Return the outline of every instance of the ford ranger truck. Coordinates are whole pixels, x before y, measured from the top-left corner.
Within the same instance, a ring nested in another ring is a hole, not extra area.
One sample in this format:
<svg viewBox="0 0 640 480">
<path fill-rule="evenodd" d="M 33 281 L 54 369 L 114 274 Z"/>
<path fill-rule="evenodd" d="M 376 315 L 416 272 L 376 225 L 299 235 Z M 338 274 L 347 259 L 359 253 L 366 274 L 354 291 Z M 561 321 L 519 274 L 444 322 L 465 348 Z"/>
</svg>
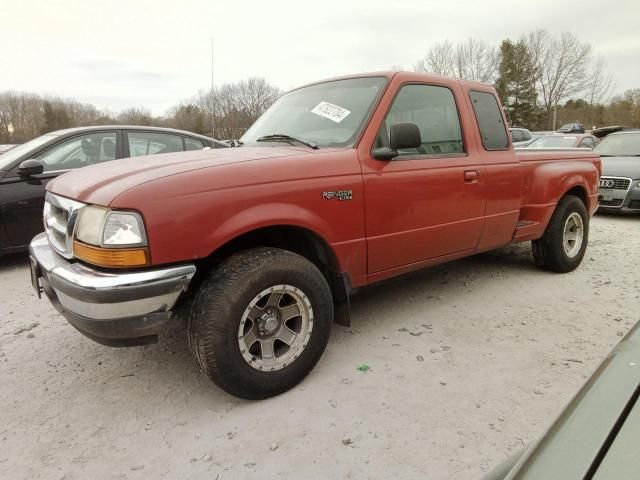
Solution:
<svg viewBox="0 0 640 480">
<path fill-rule="evenodd" d="M 553 272 L 571 272 L 582 262 L 588 242 L 589 221 L 597 206 L 600 158 L 588 151 L 514 151 L 495 89 L 487 85 L 410 72 L 382 72 L 344 77 L 311 84 L 286 93 L 266 111 L 242 137 L 238 148 L 188 152 L 112 161 L 65 174 L 49 183 L 44 212 L 45 231 L 31 241 L 32 282 L 77 330 L 99 343 L 117 346 L 153 343 L 171 319 L 186 318 L 184 325 L 194 357 L 206 375 L 229 393 L 252 400 L 270 397 L 290 389 L 304 378 L 319 360 L 327 344 L 333 322 L 349 324 L 349 296 L 355 289 L 407 272 L 520 242 L 531 241 L 536 265 Z"/>
</svg>

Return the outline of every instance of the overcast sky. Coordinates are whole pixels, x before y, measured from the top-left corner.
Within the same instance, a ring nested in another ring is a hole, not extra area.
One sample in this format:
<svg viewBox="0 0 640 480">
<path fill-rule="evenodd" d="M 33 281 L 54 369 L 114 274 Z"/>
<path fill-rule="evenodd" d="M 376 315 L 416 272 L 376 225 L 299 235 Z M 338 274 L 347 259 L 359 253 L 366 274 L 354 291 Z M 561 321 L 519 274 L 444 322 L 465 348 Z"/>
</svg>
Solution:
<svg viewBox="0 0 640 480">
<path fill-rule="evenodd" d="M 302 1 L 255 0 L 249 1 L 177 0 L 2 0 L 0 6 L 0 91 L 10 89 L 71 97 L 115 111 L 132 106 L 148 107 L 155 114 L 163 114 L 167 108 L 209 86 L 211 75 L 211 36 L 214 40 L 214 80 L 217 85 L 251 76 L 261 76 L 284 90 L 310 81 L 342 74 L 385 69 L 398 64 L 409 70 L 434 42 L 448 40 L 455 42 L 471 36 L 496 44 L 505 38 L 516 39 L 532 29 L 547 28 L 552 34 L 571 30 L 605 59 L 607 68 L 614 76 L 616 93 L 640 86 L 640 0 L 596 1 L 572 1 L 544 0 L 520 2 L 496 0 L 467 1 L 457 0 L 324 0 Z"/>
</svg>

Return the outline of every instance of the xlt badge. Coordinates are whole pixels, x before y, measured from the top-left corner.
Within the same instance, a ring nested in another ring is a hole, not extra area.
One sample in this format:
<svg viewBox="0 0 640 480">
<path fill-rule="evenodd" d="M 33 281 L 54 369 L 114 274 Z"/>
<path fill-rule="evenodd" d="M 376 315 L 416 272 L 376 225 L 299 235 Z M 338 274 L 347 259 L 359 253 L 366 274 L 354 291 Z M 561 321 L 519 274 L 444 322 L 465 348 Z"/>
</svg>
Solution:
<svg viewBox="0 0 640 480">
<path fill-rule="evenodd" d="M 333 199 L 337 199 L 340 201 L 352 200 L 352 190 L 341 190 L 339 191 L 331 191 L 323 192 L 322 195 L 323 198 L 329 200 Z"/>
</svg>

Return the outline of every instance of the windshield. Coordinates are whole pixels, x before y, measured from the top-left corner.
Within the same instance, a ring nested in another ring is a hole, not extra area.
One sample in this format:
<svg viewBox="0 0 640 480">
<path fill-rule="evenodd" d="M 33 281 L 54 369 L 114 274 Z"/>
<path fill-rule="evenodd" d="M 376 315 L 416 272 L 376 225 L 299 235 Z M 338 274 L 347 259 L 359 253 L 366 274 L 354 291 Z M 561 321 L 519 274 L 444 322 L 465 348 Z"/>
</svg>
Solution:
<svg viewBox="0 0 640 480">
<path fill-rule="evenodd" d="M 4 170 L 23 154 L 27 153 L 31 150 L 33 150 L 58 136 L 54 134 L 46 134 L 16 147 L 1 155 L 0 156 L 0 170 Z"/>
<path fill-rule="evenodd" d="M 384 77 L 367 77 L 333 81 L 309 86 L 292 91 L 284 95 L 259 118 L 240 140 L 245 144 L 257 142 L 261 137 L 277 134 L 287 135 L 315 143 L 320 147 L 348 147 L 353 146 L 375 101 L 388 80 Z"/>
<path fill-rule="evenodd" d="M 593 150 L 601 155 L 618 156 L 640 156 L 640 133 L 634 134 L 624 133 L 626 134 L 609 135 Z"/>
<path fill-rule="evenodd" d="M 573 147 L 577 141 L 577 137 L 573 136 L 544 136 L 535 140 L 527 146 L 533 148 L 556 147 Z"/>
</svg>

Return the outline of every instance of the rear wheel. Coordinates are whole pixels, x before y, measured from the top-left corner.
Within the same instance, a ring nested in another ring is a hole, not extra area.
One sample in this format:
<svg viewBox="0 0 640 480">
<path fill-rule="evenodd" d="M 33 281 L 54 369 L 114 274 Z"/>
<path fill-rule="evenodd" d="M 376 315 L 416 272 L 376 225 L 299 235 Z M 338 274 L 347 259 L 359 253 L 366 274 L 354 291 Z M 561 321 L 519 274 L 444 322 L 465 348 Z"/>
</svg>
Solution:
<svg viewBox="0 0 640 480">
<path fill-rule="evenodd" d="M 328 341 L 333 318 L 333 304 L 329 287 L 324 277 L 315 265 L 297 254 L 274 248 L 260 248 L 236 254 L 225 261 L 203 282 L 193 302 L 188 323 L 190 347 L 202 369 L 214 382 L 231 394 L 248 399 L 261 399 L 282 393 L 299 383 L 313 368 L 323 353 Z"/>
<path fill-rule="evenodd" d="M 538 240 L 532 241 L 533 254 L 536 264 L 540 267 L 547 270 L 562 273 L 570 272 L 579 266 L 584 256 L 588 242 L 589 224 L 589 217 L 584 204 L 578 197 L 571 195 L 566 195 L 559 202 L 542 237 Z"/>
</svg>

